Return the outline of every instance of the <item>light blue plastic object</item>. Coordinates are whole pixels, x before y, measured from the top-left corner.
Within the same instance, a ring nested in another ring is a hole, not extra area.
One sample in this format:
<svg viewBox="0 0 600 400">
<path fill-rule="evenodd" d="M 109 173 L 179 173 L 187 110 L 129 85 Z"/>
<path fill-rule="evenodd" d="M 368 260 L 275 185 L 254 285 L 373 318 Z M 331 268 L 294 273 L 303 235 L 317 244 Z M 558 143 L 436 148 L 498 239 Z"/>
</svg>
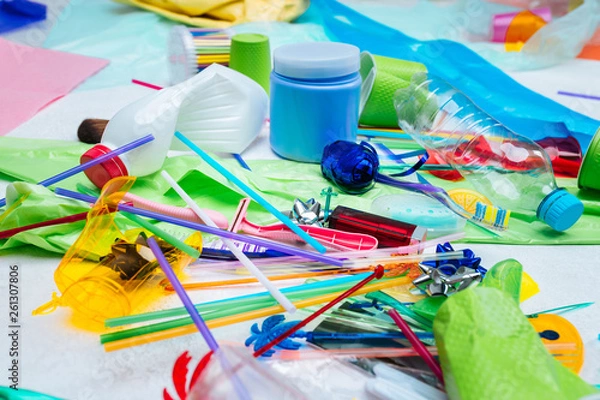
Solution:
<svg viewBox="0 0 600 400">
<path fill-rule="evenodd" d="M 460 217 L 438 201 L 422 195 L 410 193 L 401 193 L 403 194 L 381 196 L 375 199 L 371 206 L 371 212 L 393 219 L 422 227 L 427 229 L 427 237 L 432 238 L 444 236 L 456 232 L 462 231 L 465 226 L 466 220 Z"/>
<path fill-rule="evenodd" d="M 356 141 L 361 78 L 358 71 L 360 67 L 359 49 L 354 46 L 339 43 L 316 42 L 285 45 L 274 51 L 274 67 L 271 77 L 271 128 L 270 141 L 272 149 L 280 156 L 296 161 L 318 163 L 321 159 L 325 146 L 337 140 Z"/>
<path fill-rule="evenodd" d="M 571 227 L 580 218 L 584 211 L 584 207 L 581 201 L 576 197 L 563 189 L 557 189 L 550 193 L 543 201 L 540 205 L 537 211 L 537 216 L 554 229 L 558 231 L 563 231 Z"/>
<path fill-rule="evenodd" d="M 600 122 L 573 111 L 520 85 L 503 72 L 463 45 L 449 40 L 420 41 L 370 19 L 352 9 L 334 0 L 313 0 L 309 16 L 316 21 L 321 19 L 329 36 L 343 42 L 353 44 L 374 54 L 424 63 L 430 73 L 442 78 L 472 99 L 475 104 L 513 131 L 534 140 L 538 140 L 547 137 L 565 137 L 572 135 L 580 142 L 582 149 L 586 149 L 593 135 L 600 126 Z"/>
</svg>

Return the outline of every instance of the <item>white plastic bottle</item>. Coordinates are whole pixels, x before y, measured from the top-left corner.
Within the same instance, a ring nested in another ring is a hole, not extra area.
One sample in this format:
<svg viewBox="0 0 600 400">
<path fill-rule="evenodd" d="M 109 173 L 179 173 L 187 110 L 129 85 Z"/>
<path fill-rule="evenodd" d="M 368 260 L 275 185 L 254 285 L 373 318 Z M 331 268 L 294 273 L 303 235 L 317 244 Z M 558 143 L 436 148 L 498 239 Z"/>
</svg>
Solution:
<svg viewBox="0 0 600 400">
<path fill-rule="evenodd" d="M 134 140 L 150 134 L 154 135 L 154 140 L 140 147 L 85 171 L 89 179 L 100 189 L 110 179 L 121 176 L 145 176 L 160 170 L 170 148 L 185 149 L 182 144 L 178 146 L 173 140 L 175 131 L 179 130 L 199 146 L 206 150 L 239 153 L 251 143 L 260 131 L 268 111 L 268 96 L 261 86 L 249 78 L 238 72 L 217 64 L 214 64 L 188 80 L 176 85 L 150 94 L 121 109 L 108 123 L 102 137 L 102 141 L 82 155 L 80 162 L 86 162 Z"/>
<path fill-rule="evenodd" d="M 541 147 L 533 141 L 511 131 L 480 109 L 466 96 L 442 80 L 416 76 L 409 87 L 396 91 L 394 100 L 400 127 L 429 152 L 435 153 L 461 173 L 476 189 L 490 199 L 497 206 L 519 213 L 533 213 L 556 231 L 563 231 L 571 227 L 583 214 L 583 203 L 565 190 L 557 187 L 549 157 Z"/>
</svg>

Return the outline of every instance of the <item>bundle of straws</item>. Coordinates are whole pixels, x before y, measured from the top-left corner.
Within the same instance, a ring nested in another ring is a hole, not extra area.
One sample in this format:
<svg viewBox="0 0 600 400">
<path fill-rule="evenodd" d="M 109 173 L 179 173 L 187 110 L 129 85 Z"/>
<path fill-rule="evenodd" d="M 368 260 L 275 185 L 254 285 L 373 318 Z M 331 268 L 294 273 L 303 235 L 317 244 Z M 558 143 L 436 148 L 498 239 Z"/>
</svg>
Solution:
<svg viewBox="0 0 600 400">
<path fill-rule="evenodd" d="M 229 66 L 231 41 L 228 33 L 222 30 L 206 28 L 190 28 L 183 26 L 176 26 L 171 30 L 169 44 L 169 60 L 170 74 L 172 83 L 179 83 L 191 77 L 214 63 L 220 64 L 224 66 Z"/>
</svg>

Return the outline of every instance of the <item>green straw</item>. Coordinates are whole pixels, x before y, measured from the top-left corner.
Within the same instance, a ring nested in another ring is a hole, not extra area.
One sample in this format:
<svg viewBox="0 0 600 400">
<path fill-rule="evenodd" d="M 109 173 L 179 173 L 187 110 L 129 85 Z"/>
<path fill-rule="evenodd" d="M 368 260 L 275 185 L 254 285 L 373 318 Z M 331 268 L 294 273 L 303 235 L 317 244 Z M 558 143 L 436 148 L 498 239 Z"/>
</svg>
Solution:
<svg viewBox="0 0 600 400">
<path fill-rule="evenodd" d="M 188 314 L 184 307 L 172 308 L 174 309 L 163 310 L 133 315 L 108 319 L 105 322 L 105 326 L 109 328 L 167 318 L 172 318 Z M 263 299 L 272 299 L 268 291 L 261 292 L 227 299 L 213 301 L 199 304 L 196 305 L 197 310 L 202 313 L 215 310 L 221 307 L 232 307 L 239 306 L 249 301 L 260 301 Z M 299 292 L 313 290 L 318 288 L 327 287 L 338 286 L 346 284 L 351 286 L 353 282 L 365 277 L 365 274 L 357 274 L 313 283 L 303 284 L 282 289 L 282 293 L 291 294 Z"/>
<path fill-rule="evenodd" d="M 161 322 L 140 327 L 104 334 L 99 337 L 102 344 L 169 329 L 188 325 L 192 323 L 191 318 L 185 317 L 167 321 Z M 233 306 L 229 304 L 222 305 L 219 310 L 212 310 L 208 315 L 204 314 L 203 317 L 206 321 L 238 314 L 250 311 L 271 307 L 278 303 L 270 296 L 265 299 L 251 302 L 245 301 L 238 305 Z M 314 288 L 308 291 L 300 291 L 288 295 L 292 301 L 298 301 L 348 289 L 353 286 L 351 282 L 346 284 L 327 287 Z M 200 307 L 196 306 L 199 312 L 203 312 Z"/>
<path fill-rule="evenodd" d="M 433 325 L 431 321 L 421 316 L 410 309 L 399 301 L 384 292 L 378 291 L 378 292 L 369 293 L 365 297 L 372 300 L 375 300 L 382 303 L 395 309 L 403 315 L 407 317 L 417 326 L 422 329 L 431 333 Z"/>
<path fill-rule="evenodd" d="M 133 214 L 126 212 L 121 211 L 121 214 L 128 219 L 144 228 L 171 245 L 180 250 L 186 253 L 194 259 L 198 259 L 200 256 L 200 252 L 177 238 L 153 225 L 146 221 Z"/>
<path fill-rule="evenodd" d="M 191 317 L 184 317 L 172 320 L 144 326 L 101 335 L 100 339 L 102 344 L 155 332 L 188 325 L 192 323 Z M 205 313 L 203 317 L 206 321 L 238 314 L 274 306 L 279 303 L 270 296 L 267 298 L 252 302 L 244 301 L 240 304 L 236 305 L 223 305 L 218 310 L 214 310 L 207 315 Z M 298 301 L 331 293 L 345 290 L 353 286 L 351 282 L 349 284 L 318 288 L 307 291 L 301 291 L 288 295 L 292 301 Z"/>
<path fill-rule="evenodd" d="M 185 317 L 172 320 L 130 329 L 100 335 L 100 343 L 104 344 L 157 332 L 189 325 L 193 323 L 190 317 Z M 238 307 L 221 307 L 220 311 L 215 311 L 203 316 L 204 321 L 227 317 L 247 312 L 266 308 L 274 306 L 278 304 L 271 296 L 265 300 L 260 302 L 245 303 Z M 311 291 L 291 294 L 289 296 L 291 301 L 298 301 L 320 296 L 335 292 L 343 291 L 353 286 L 350 284 L 339 288 L 323 288 Z M 389 279 L 400 279 L 395 277 Z"/>
</svg>

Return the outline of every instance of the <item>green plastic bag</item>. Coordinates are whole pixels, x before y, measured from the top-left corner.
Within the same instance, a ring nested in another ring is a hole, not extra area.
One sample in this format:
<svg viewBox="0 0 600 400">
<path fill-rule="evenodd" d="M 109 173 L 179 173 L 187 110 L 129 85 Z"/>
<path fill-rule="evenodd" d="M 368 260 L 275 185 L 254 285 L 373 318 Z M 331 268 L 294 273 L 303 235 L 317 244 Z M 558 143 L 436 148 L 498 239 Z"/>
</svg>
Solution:
<svg viewBox="0 0 600 400">
<path fill-rule="evenodd" d="M 523 272 L 523 267 L 517 260 L 511 259 L 507 259 L 495 264 L 486 274 L 481 286 L 485 287 L 496 288 L 508 294 L 516 303 L 518 305 L 520 304 L 521 284 Z"/>
<path fill-rule="evenodd" d="M 320 195 L 321 190 L 332 185 L 322 176 L 319 165 L 298 163 L 286 160 L 274 160 L 248 161 L 252 171 L 242 168 L 235 160 L 227 159 L 220 162 L 244 182 L 259 192 L 279 210 L 290 210 L 295 198 L 305 199 L 314 198 L 324 203 L 325 198 Z M 90 147 L 84 144 L 54 140 L 35 140 L 0 137 L 0 173 L 7 179 L 37 182 L 79 164 L 79 157 Z M 240 200 L 246 195 L 193 154 L 167 158 L 163 167 L 190 195 L 201 207 L 217 210 L 231 220 Z M 554 232 L 541 221 L 512 218 L 509 224 L 509 230 L 496 236 L 467 224 L 464 243 L 520 244 L 600 244 L 600 215 L 583 215 L 576 225 L 564 233 Z M 26 244 L 30 244 L 53 252 L 64 253 L 76 239 L 81 229 L 76 223 L 47 230 L 36 230 L 19 234 L 9 240 L 0 240 L 0 250 Z M 170 205 L 185 206 L 185 204 L 157 173 L 136 180 L 131 192 L 147 199 Z M 331 208 L 341 205 L 368 211 L 374 199 L 383 195 L 398 193 L 399 189 L 377 183 L 372 190 L 358 196 L 341 193 L 331 199 Z M 1 216 L 0 231 L 22 226 L 20 218 L 40 204 L 24 200 L 19 217 Z M 265 224 L 278 222 L 273 216 L 253 201 L 248 210 L 248 219 L 254 223 Z M 75 191 L 77 183 L 93 187 L 84 174 L 79 174 L 54 185 Z M 470 188 L 466 182 L 449 182 L 427 175 L 429 181 L 446 189 Z M 48 207 L 46 215 L 38 213 L 39 217 L 48 219 L 69 215 L 72 210 Z M 44 196 L 50 204 L 63 204 L 64 198 L 57 203 L 52 192 L 36 192 L 36 196 Z M 560 185 L 577 192 L 575 179 L 559 180 Z M 180 228 L 162 222 L 161 227 L 171 233 L 182 232 Z M 588 204 L 594 204 L 593 197 L 587 197 Z"/>
<path fill-rule="evenodd" d="M 434 334 L 444 375 L 447 394 L 450 399 L 473 400 L 487 399 L 502 400 L 528 400 L 533 399 L 574 400 L 597 392 L 594 388 L 563 366 L 548 353 L 538 334 L 521 311 L 511 296 L 498 289 L 478 286 L 461 292 L 449 298 L 440 309 L 434 322 Z"/>
</svg>

